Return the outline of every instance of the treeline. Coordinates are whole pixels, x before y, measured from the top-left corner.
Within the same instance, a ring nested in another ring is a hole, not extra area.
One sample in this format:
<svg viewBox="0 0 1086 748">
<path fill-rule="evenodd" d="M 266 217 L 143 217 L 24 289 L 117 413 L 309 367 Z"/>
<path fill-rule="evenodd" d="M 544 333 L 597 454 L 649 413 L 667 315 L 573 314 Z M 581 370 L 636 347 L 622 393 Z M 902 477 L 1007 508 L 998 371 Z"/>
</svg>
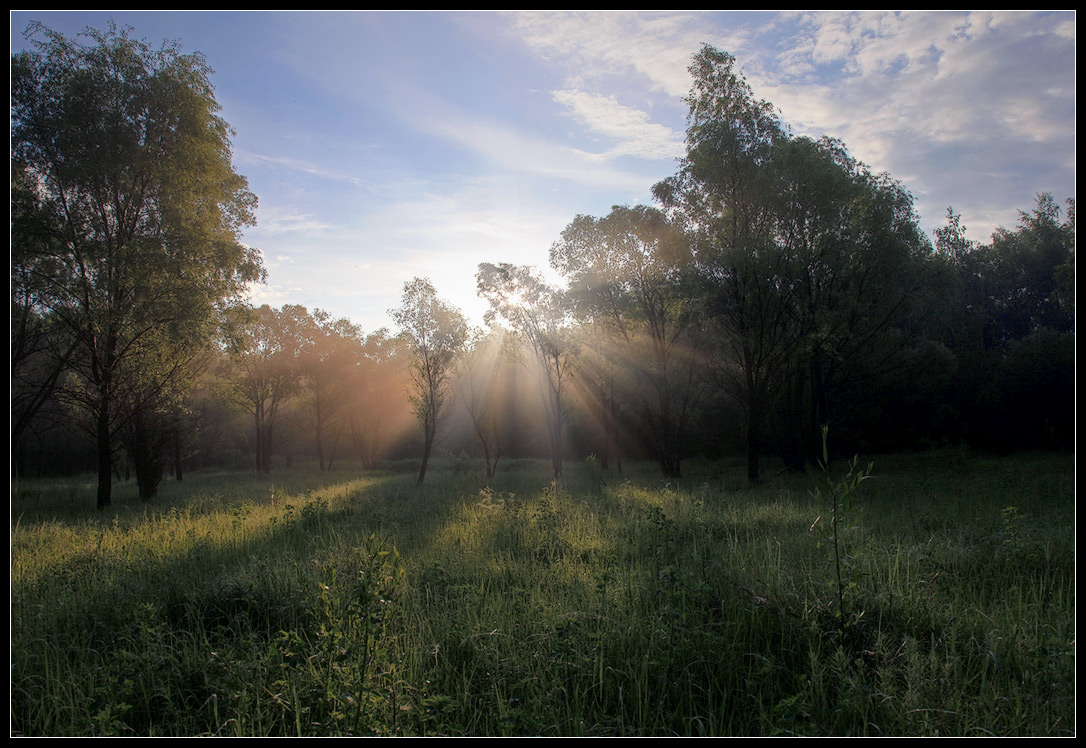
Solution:
<svg viewBox="0 0 1086 748">
<path fill-rule="evenodd" d="M 778 455 L 787 469 L 802 470 L 820 460 L 824 425 L 838 450 L 884 451 L 967 443 L 984 449 L 1070 448 L 1074 440 L 1074 202 L 1064 211 L 1045 193 L 1014 229 L 999 229 L 988 245 L 970 241 L 952 209 L 932 243 L 919 228 L 911 196 L 898 182 L 855 161 L 840 142 L 791 136 L 768 102 L 756 100 L 729 55 L 706 46 L 694 59 L 686 154 L 675 176 L 654 187 L 657 206 L 616 206 L 606 217 L 576 216 L 551 248 L 550 261 L 564 285 L 551 288 L 536 269 L 499 263 L 479 266 L 478 291 L 489 303 L 488 330 L 474 330 L 420 278 L 405 286 L 402 307 L 390 311 L 400 330 L 364 333 L 349 321 L 297 306 L 247 308 L 238 302 L 243 286 L 263 275 L 255 253 L 237 242 L 237 232 L 251 222 L 255 198 L 230 165 L 229 129 L 218 117 L 205 62 L 167 47 L 157 53 L 117 30 L 94 34 L 83 47 L 43 28 L 37 50 L 12 57 L 12 438 L 14 467 L 23 475 L 98 469 L 100 506 L 108 504 L 111 482 L 131 470 L 149 499 L 164 475 L 210 465 L 248 465 L 266 473 L 305 455 L 327 470 L 346 458 L 374 467 L 387 458 L 423 456 L 419 482 L 436 447 L 483 457 L 489 475 L 504 456 L 547 456 L 560 477 L 565 457 L 595 454 L 602 467 L 620 469 L 625 458 L 652 458 L 667 477 L 680 476 L 684 458 L 746 451 L 749 479 L 760 479 L 764 455 Z"/>
</svg>

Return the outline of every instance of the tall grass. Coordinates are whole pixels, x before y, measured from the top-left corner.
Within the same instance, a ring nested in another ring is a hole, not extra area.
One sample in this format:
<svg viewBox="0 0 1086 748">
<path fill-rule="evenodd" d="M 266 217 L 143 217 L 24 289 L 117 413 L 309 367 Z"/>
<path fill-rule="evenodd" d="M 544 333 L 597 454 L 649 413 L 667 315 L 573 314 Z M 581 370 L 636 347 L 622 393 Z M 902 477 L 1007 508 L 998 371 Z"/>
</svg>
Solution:
<svg viewBox="0 0 1086 748">
<path fill-rule="evenodd" d="M 826 510 L 816 491 L 820 476 L 784 476 L 754 489 L 744 486 L 741 468 L 691 464 L 687 481 L 665 484 L 647 467 L 632 465 L 626 475 L 603 474 L 589 462 L 555 485 L 544 463 L 511 462 L 489 482 L 479 471 L 437 467 L 426 485 L 415 488 L 412 470 L 319 472 L 301 466 L 269 478 L 238 474 L 191 474 L 147 505 L 124 493 L 110 513 L 95 513 L 92 482 L 22 482 L 11 504 L 11 725 L 20 735 L 1074 735 L 1074 462 L 1069 456 L 1032 455 L 1005 459 L 938 453 L 875 459 L 873 476 L 855 490 L 863 512 L 841 535 L 847 563 L 841 578 L 814 521 Z M 840 578 L 850 583 L 848 626 L 840 621 Z"/>
</svg>

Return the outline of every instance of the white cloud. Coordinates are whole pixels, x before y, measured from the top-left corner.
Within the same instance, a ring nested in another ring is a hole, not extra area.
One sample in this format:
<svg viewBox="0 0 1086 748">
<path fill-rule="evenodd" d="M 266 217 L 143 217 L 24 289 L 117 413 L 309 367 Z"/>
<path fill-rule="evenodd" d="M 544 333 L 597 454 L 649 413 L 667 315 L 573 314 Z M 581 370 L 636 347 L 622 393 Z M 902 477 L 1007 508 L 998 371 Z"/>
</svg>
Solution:
<svg viewBox="0 0 1086 748">
<path fill-rule="evenodd" d="M 280 307 L 285 304 L 291 304 L 298 303 L 305 289 L 298 287 L 292 287 L 278 284 L 264 284 L 251 284 L 246 295 L 247 301 L 251 306 L 258 307 L 266 304 L 272 307 Z"/>
<path fill-rule="evenodd" d="M 917 206 L 929 229 L 939 224 L 949 203 L 970 219 L 984 240 L 999 223 L 1013 223 L 1019 209 L 1029 209 L 1036 191 L 1074 189 L 1075 33 L 1074 13 L 990 12 L 824 12 L 776 14 L 688 13 L 520 14 L 515 27 L 529 47 L 567 79 L 558 99 L 592 131 L 622 142 L 618 127 L 624 113 L 616 111 L 612 133 L 604 127 L 607 101 L 632 103 L 631 111 L 659 112 L 662 101 L 651 107 L 631 94 L 634 79 L 643 91 L 667 92 L 672 104 L 688 90 L 687 64 L 704 42 L 732 53 L 758 96 L 772 102 L 798 134 L 840 137 L 856 158 L 903 181 L 918 197 Z M 1003 221 L 992 219 L 1003 204 Z"/>
<path fill-rule="evenodd" d="M 525 134 L 524 122 L 506 123 L 465 112 L 452 104 L 428 93 L 403 91 L 399 101 L 399 113 L 405 121 L 418 130 L 454 143 L 486 158 L 496 166 L 516 174 L 572 181 L 581 184 L 612 188 L 623 193 L 647 188 L 646 179 L 641 175 L 602 165 L 588 154 L 571 147 L 564 141 L 551 141 Z"/>
<path fill-rule="evenodd" d="M 635 76 L 639 86 L 648 86 L 648 90 L 671 97 L 682 97 L 688 92 L 690 84 L 688 69 L 692 55 L 706 42 L 733 50 L 745 46 L 747 35 L 743 26 L 729 26 L 727 14 L 711 14 L 700 12 L 598 12 L 564 13 L 523 12 L 515 15 L 515 29 L 525 43 L 554 64 L 566 70 L 571 87 L 575 77 L 583 82 Z"/>
<path fill-rule="evenodd" d="M 759 73 L 751 79 L 756 95 L 773 102 L 799 134 L 829 134 L 842 139 L 855 157 L 902 180 L 917 196 L 917 207 L 928 230 L 940 224 L 948 204 L 961 212 L 976 238 L 986 241 L 996 225 L 1013 223 L 1019 210 L 1030 210 L 1036 191 L 1073 189 L 1075 120 L 1074 35 L 1067 25 L 1069 14 L 912 12 L 908 13 L 816 13 L 797 15 L 786 50 L 772 63 L 750 65 Z"/>
<path fill-rule="evenodd" d="M 691 58 L 705 42 L 734 54 L 758 97 L 771 101 L 799 134 L 839 136 L 854 156 L 906 183 L 929 230 L 940 224 L 949 204 L 962 214 L 973 238 L 986 240 L 995 224 L 1014 224 L 1018 209 L 1030 209 L 1033 193 L 1074 184 L 1074 14 L 993 13 L 592 13 L 432 14 L 413 24 L 397 14 L 299 15 L 275 51 L 307 85 L 303 99 L 335 102 L 241 152 L 262 202 L 254 240 L 282 265 L 271 269 L 266 293 L 297 292 L 289 299 L 352 318 L 367 329 L 386 323 L 385 310 L 396 305 L 401 284 L 417 274 L 432 278 L 441 296 L 474 313 L 474 271 L 479 261 L 508 261 L 546 267 L 548 247 L 577 212 L 605 211 L 611 204 L 646 199 L 653 182 L 674 172 L 670 159 L 680 154 Z M 480 79 L 455 79 L 455 69 L 474 70 L 480 60 L 501 61 Z M 435 77 L 432 64 L 454 65 Z M 289 98 L 274 112 L 291 112 Z M 296 36 L 298 22 L 311 33 Z"/>
<path fill-rule="evenodd" d="M 650 122 L 648 113 L 621 105 L 613 96 L 594 95 L 578 90 L 555 91 L 553 95 L 555 101 L 569 110 L 570 115 L 593 131 L 617 143 L 600 156 L 605 159 L 628 155 L 648 159 L 671 159 L 682 155 L 684 136 L 663 125 Z"/>
</svg>

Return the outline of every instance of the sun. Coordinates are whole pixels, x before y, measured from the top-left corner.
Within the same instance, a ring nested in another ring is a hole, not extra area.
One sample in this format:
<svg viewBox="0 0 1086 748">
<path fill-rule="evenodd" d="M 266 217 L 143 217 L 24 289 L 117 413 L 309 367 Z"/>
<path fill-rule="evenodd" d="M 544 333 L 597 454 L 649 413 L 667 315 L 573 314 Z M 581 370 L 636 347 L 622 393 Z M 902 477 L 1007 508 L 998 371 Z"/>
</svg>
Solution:
<svg viewBox="0 0 1086 748">
<path fill-rule="evenodd" d="M 523 309 L 529 306 L 528 301 L 522 291 L 518 289 L 507 293 L 504 296 L 505 304 L 509 307 L 516 310 Z"/>
</svg>

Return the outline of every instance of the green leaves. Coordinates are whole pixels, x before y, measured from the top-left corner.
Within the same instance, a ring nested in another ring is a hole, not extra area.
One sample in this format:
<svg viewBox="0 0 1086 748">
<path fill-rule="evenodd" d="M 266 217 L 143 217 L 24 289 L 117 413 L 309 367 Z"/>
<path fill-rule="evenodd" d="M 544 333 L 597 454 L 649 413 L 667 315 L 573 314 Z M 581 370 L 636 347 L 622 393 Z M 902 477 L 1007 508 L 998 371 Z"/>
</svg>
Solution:
<svg viewBox="0 0 1086 748">
<path fill-rule="evenodd" d="M 200 53 L 182 54 L 177 44 L 165 44 L 157 51 L 130 36 L 130 29 L 87 30 L 72 40 L 37 23 L 26 30 L 36 49 L 12 55 L 12 153 L 28 197 L 13 204 L 16 240 L 32 248 L 20 248 L 20 256 L 36 255 L 56 272 L 37 276 L 37 304 L 66 328 L 76 345 L 70 364 L 83 380 L 81 403 L 96 425 L 99 460 L 99 505 L 109 504 L 109 459 L 116 430 L 136 411 L 153 412 L 162 393 L 184 387 L 200 349 L 207 345 L 220 308 L 237 301 L 247 284 L 262 277 L 258 252 L 238 243 L 237 231 L 253 222 L 256 199 L 231 164 L 230 129 L 218 115 L 208 65 Z"/>
<path fill-rule="evenodd" d="M 468 323 L 458 309 L 438 299 L 434 287 L 429 280 L 416 278 L 404 284 L 401 308 L 389 311 L 403 331 L 412 351 L 411 371 L 413 390 L 410 396 L 414 410 L 423 427 L 425 444 L 423 460 L 418 482 L 422 484 L 438 426 L 445 413 L 447 396 L 456 359 L 461 353 L 468 339 Z"/>
<path fill-rule="evenodd" d="M 831 478 L 828 439 L 829 427 L 824 424 L 821 428 L 822 438 L 822 465 L 825 476 L 825 494 L 821 487 L 814 490 L 814 498 L 820 503 L 829 502 L 830 520 L 830 530 L 832 538 L 832 560 L 835 570 L 835 585 L 838 601 L 838 606 L 835 615 L 841 627 L 855 623 L 863 615 L 862 611 L 851 618 L 847 602 L 858 593 L 858 584 L 856 580 L 855 561 L 858 553 L 855 548 L 845 546 L 845 537 L 859 528 L 859 513 L 856 506 L 856 494 L 860 483 L 870 477 L 873 463 L 862 469 L 858 467 L 858 456 L 853 457 L 845 476 L 837 479 Z M 811 530 L 825 528 L 820 524 L 821 516 L 811 525 Z"/>
</svg>

